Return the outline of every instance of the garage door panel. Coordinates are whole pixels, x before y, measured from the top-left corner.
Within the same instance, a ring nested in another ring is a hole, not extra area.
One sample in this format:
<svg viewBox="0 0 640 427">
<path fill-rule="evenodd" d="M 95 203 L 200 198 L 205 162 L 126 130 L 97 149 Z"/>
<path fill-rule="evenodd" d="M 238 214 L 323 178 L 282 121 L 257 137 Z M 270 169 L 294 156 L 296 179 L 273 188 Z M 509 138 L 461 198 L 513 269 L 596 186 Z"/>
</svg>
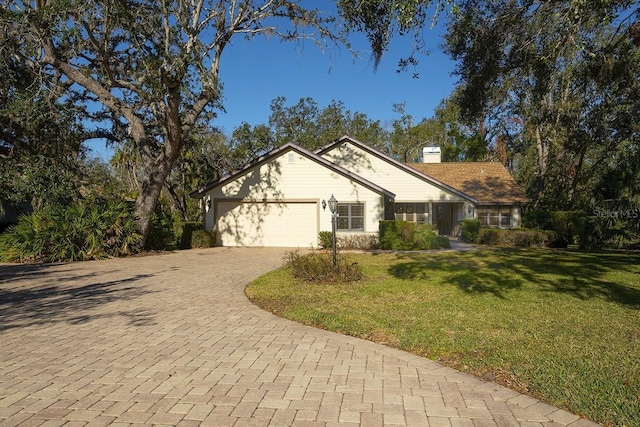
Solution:
<svg viewBox="0 0 640 427">
<path fill-rule="evenodd" d="M 318 225 L 317 217 L 318 213 L 316 203 L 255 203 L 233 202 L 219 202 L 217 207 L 218 215 L 217 229 L 218 233 L 218 244 L 225 246 L 264 246 L 287 247 L 308 247 L 317 245 Z"/>
</svg>

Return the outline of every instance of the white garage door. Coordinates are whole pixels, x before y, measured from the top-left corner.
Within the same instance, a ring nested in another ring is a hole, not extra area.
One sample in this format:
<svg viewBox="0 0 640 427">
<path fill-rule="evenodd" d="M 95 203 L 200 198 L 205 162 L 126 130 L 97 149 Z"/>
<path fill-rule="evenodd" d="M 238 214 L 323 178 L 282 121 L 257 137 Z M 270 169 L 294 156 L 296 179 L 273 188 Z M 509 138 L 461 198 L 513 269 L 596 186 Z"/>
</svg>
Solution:
<svg viewBox="0 0 640 427">
<path fill-rule="evenodd" d="M 283 247 L 304 247 L 317 246 L 318 232 L 318 209 L 316 203 L 246 203 L 245 202 L 218 202 L 217 207 L 217 216 L 218 244 L 225 246 L 260 246 Z"/>
</svg>

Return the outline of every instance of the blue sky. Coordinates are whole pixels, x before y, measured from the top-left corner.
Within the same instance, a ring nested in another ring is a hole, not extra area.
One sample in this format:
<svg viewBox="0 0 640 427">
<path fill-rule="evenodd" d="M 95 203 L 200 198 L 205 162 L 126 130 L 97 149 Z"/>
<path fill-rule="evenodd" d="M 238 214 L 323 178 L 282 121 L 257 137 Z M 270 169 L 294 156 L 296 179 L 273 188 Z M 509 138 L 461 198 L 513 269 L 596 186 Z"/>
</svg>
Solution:
<svg viewBox="0 0 640 427">
<path fill-rule="evenodd" d="M 280 96 L 287 97 L 287 105 L 293 105 L 301 98 L 312 97 L 322 109 L 333 100 L 342 101 L 348 111 L 365 113 L 371 120 L 379 120 L 384 127 L 398 117 L 392 110 L 392 103 L 406 103 L 406 112 L 414 117 L 416 122 L 423 118 L 432 116 L 435 108 L 442 99 L 450 95 L 457 78 L 451 75 L 455 64 L 440 50 L 442 27 L 423 30 L 430 55 L 421 58 L 417 69 L 400 73 L 396 72 L 398 60 L 410 51 L 411 38 L 395 37 L 375 71 L 365 36 L 354 36 L 351 40 L 360 52 L 360 58 L 355 58 L 344 48 L 331 47 L 324 53 L 311 43 L 283 43 L 274 38 L 269 40 L 259 37 L 252 40 L 236 39 L 223 54 L 220 69 L 220 79 L 224 86 L 223 92 L 225 113 L 220 112 L 214 124 L 228 135 L 243 122 L 255 125 L 268 122 L 271 101 Z M 108 160 L 111 154 L 102 141 L 94 141 L 90 146 L 96 154 Z M 419 73 L 419 78 L 413 78 L 413 71 Z"/>
<path fill-rule="evenodd" d="M 398 60 L 409 52 L 411 39 L 395 38 L 376 71 L 365 40 L 356 39 L 356 43 L 363 49 L 361 57 L 355 59 L 344 49 L 334 49 L 323 54 L 319 49 L 309 43 L 302 46 L 260 39 L 236 42 L 223 56 L 221 64 L 221 80 L 224 85 L 224 105 L 227 112 L 219 115 L 217 123 L 227 134 L 244 121 L 253 125 L 268 122 L 270 101 L 279 96 L 287 97 L 288 105 L 295 104 L 300 98 L 311 97 L 322 107 L 326 106 L 333 100 L 344 102 L 347 109 L 364 113 L 371 119 L 380 120 L 383 125 L 398 117 L 392 110 L 392 103 L 405 102 L 407 111 L 417 120 L 433 116 L 433 111 L 440 101 L 451 93 L 457 78 L 451 75 L 454 65 L 440 49 L 439 28 L 425 31 L 430 55 L 421 59 L 418 68 L 419 78 L 413 78 L 413 71 L 396 73 Z"/>
</svg>

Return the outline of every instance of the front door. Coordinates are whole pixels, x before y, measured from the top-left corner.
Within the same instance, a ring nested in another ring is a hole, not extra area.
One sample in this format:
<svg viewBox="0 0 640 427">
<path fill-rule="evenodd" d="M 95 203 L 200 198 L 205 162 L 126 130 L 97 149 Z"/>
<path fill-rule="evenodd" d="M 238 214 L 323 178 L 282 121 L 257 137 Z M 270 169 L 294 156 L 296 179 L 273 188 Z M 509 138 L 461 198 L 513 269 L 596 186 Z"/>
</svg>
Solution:
<svg viewBox="0 0 640 427">
<path fill-rule="evenodd" d="M 451 235 L 452 229 L 452 204 L 436 204 L 436 222 L 439 236 L 440 235 L 448 236 Z"/>
</svg>

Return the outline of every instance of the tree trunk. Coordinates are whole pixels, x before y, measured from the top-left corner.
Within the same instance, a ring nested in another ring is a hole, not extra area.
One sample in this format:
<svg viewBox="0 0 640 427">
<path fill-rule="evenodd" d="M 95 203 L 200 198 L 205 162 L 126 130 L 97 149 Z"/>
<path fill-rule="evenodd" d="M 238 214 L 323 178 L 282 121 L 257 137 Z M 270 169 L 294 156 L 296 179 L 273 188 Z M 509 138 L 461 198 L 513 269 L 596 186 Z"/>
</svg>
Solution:
<svg viewBox="0 0 640 427">
<path fill-rule="evenodd" d="M 182 151 L 184 138 L 180 110 L 180 86 L 178 82 L 165 77 L 164 82 L 167 89 L 167 104 L 160 114 L 161 120 L 164 124 L 163 144 L 157 144 L 155 138 L 149 138 L 143 126 L 137 127 L 132 130 L 132 134 L 138 149 L 144 170 L 144 176 L 140 192 L 135 204 L 135 212 L 138 230 L 142 237 L 142 245 L 146 243 L 150 228 L 151 219 L 161 192 L 166 180 Z"/>
<path fill-rule="evenodd" d="M 586 148 L 582 147 L 580 151 L 579 159 L 577 163 L 574 167 L 574 173 L 572 179 L 570 188 L 568 192 L 568 198 L 567 200 L 570 206 L 573 201 L 575 195 L 576 189 L 582 174 L 582 168 L 584 164 L 584 160 L 585 156 Z"/>
<path fill-rule="evenodd" d="M 168 180 L 165 183 L 164 187 L 173 200 L 174 208 L 179 211 L 183 221 L 187 222 L 188 220 L 187 207 L 187 203 L 184 197 L 180 197 L 177 192 L 173 184 Z"/>
<path fill-rule="evenodd" d="M 539 208 L 543 199 L 546 175 L 548 167 L 549 148 L 549 144 L 545 141 L 541 135 L 539 125 L 536 125 L 535 131 L 536 139 L 537 162 L 536 195 L 535 207 Z"/>
<path fill-rule="evenodd" d="M 142 244 L 144 248 L 149 233 L 151 221 L 157 202 L 165 181 L 170 172 L 174 162 L 166 161 L 152 161 L 150 165 L 143 160 L 145 167 L 145 171 L 139 196 L 136 199 L 134 211 L 136 219 L 138 231 L 142 237 Z"/>
</svg>

